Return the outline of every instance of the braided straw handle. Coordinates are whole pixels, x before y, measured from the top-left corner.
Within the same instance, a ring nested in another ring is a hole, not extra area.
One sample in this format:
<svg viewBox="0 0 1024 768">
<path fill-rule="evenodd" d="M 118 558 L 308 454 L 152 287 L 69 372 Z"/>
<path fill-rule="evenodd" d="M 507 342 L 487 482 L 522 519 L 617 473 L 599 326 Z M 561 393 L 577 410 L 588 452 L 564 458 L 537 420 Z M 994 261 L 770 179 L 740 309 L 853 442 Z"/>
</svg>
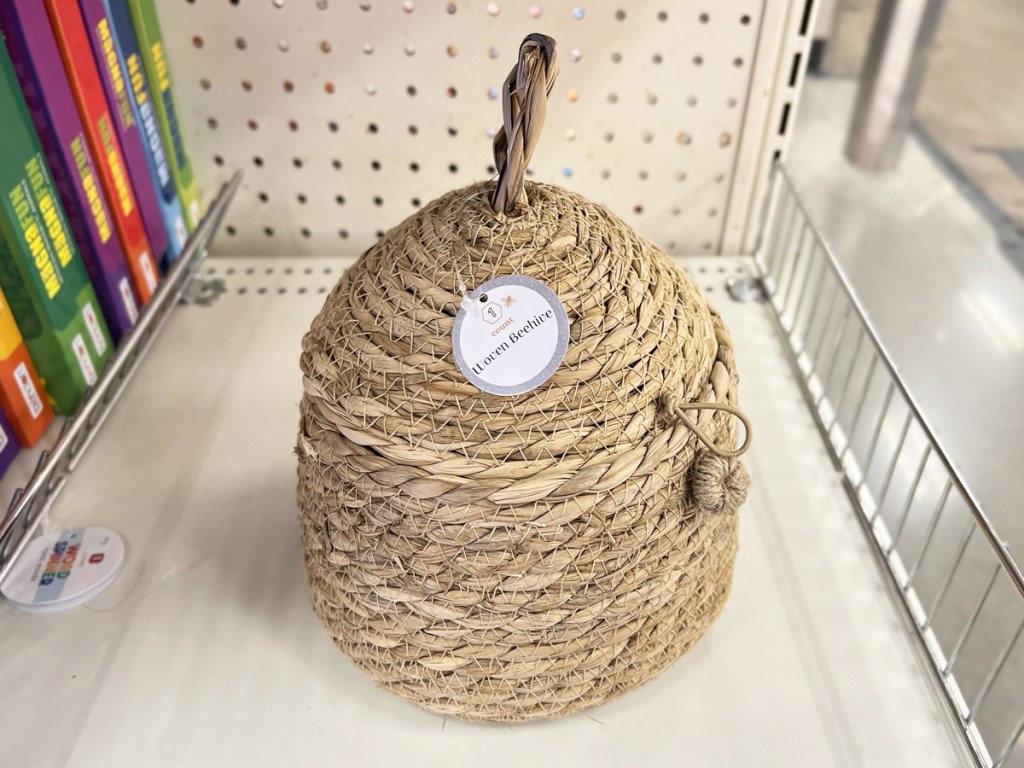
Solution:
<svg viewBox="0 0 1024 768">
<path fill-rule="evenodd" d="M 503 125 L 494 138 L 493 151 L 499 179 L 490 203 L 495 211 L 513 216 L 521 212 L 528 203 L 525 192 L 525 172 L 538 141 L 546 116 L 547 100 L 558 73 L 555 41 L 547 36 L 535 33 L 527 36 L 521 45 L 517 64 L 511 71 L 502 88 Z"/>
</svg>

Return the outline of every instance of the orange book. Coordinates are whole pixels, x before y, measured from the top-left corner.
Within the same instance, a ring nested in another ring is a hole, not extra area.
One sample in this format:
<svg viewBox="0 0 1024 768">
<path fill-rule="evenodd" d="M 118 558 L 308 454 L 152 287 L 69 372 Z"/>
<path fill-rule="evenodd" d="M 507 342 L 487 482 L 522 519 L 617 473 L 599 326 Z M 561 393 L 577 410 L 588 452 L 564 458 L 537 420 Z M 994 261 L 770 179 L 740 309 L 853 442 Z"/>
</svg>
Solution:
<svg viewBox="0 0 1024 768">
<path fill-rule="evenodd" d="M 0 406 L 11 425 L 19 443 L 27 447 L 35 444 L 45 431 L 53 417 L 52 409 L 45 396 L 36 372 L 5 296 L 0 290 Z"/>
<path fill-rule="evenodd" d="M 47 11 L 60 49 L 66 75 L 72 91 L 101 183 L 112 211 L 116 230 L 126 258 L 129 274 L 141 305 L 151 298 L 157 283 L 157 268 L 144 227 L 103 87 L 77 0 L 45 0 Z"/>
</svg>

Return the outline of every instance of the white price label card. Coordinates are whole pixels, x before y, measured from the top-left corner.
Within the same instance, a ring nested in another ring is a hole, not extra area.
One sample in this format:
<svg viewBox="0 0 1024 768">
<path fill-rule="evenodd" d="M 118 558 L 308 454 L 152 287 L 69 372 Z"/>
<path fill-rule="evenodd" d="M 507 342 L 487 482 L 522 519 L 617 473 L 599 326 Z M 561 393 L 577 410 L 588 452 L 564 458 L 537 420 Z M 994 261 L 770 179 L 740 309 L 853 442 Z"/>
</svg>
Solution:
<svg viewBox="0 0 1024 768">
<path fill-rule="evenodd" d="M 456 363 L 469 382 L 485 392 L 500 395 L 517 395 L 530 391 L 548 380 L 561 364 L 568 347 L 569 324 L 566 311 L 555 293 L 538 280 L 520 275 L 509 275 L 492 279 L 473 291 L 458 312 L 453 329 L 453 350 Z"/>
</svg>

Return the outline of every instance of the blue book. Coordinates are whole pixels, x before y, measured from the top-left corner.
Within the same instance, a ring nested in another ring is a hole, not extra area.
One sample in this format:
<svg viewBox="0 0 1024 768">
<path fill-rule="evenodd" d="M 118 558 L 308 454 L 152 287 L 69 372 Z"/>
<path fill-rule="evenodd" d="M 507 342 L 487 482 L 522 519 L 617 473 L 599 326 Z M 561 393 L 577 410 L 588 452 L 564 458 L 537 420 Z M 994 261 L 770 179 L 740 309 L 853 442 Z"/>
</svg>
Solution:
<svg viewBox="0 0 1024 768">
<path fill-rule="evenodd" d="M 167 260 L 168 264 L 177 259 L 180 254 L 188 235 L 182 208 L 171 172 L 153 105 L 131 17 L 125 0 L 104 0 L 112 29 L 116 49 L 125 80 L 129 84 L 133 97 L 131 101 L 134 119 L 141 128 L 145 139 L 144 145 L 152 179 L 168 236 Z"/>
</svg>

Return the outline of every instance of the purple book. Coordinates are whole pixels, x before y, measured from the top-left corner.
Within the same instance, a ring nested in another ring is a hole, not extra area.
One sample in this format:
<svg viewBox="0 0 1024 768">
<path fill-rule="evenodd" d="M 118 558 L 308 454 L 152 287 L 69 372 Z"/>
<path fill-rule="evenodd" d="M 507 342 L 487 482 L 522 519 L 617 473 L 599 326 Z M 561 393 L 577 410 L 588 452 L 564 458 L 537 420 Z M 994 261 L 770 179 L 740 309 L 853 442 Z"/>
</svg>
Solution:
<svg viewBox="0 0 1024 768">
<path fill-rule="evenodd" d="M 156 262 L 160 262 L 167 248 L 168 240 L 146 157 L 142 134 L 134 118 L 131 103 L 132 93 L 126 73 L 122 69 L 117 53 L 113 30 L 107 15 L 104 0 L 79 0 L 79 4 L 103 84 L 110 111 L 114 117 L 114 122 L 147 236 Z"/>
<path fill-rule="evenodd" d="M 0 476 L 2 476 L 10 465 L 18 452 L 19 448 L 12 429 L 4 414 L 0 411 Z"/>
<path fill-rule="evenodd" d="M 133 326 L 138 315 L 136 299 L 129 280 L 125 258 L 93 162 L 47 14 L 43 3 L 0 0 L 0 28 L 70 224 L 115 343 Z"/>
</svg>

